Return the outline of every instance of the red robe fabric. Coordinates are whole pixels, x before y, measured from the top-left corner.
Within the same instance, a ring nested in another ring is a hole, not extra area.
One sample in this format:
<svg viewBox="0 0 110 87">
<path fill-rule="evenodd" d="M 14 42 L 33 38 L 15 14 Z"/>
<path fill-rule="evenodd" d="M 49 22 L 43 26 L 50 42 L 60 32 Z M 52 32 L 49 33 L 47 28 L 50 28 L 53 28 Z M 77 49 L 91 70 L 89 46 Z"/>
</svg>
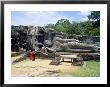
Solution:
<svg viewBox="0 0 110 87">
<path fill-rule="evenodd" d="M 34 52 L 30 52 L 29 55 L 30 60 L 35 61 L 35 53 Z"/>
</svg>

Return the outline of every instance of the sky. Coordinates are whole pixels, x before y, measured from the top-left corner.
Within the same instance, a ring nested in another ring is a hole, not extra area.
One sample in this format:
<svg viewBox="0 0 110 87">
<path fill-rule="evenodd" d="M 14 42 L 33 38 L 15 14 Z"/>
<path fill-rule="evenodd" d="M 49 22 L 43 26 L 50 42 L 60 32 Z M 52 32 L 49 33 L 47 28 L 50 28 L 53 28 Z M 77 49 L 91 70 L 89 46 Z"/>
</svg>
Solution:
<svg viewBox="0 0 110 87">
<path fill-rule="evenodd" d="M 11 25 L 32 25 L 45 26 L 47 24 L 52 23 L 50 24 L 55 24 L 58 20 L 63 19 L 67 19 L 71 22 L 73 21 L 77 22 L 84 21 L 88 20 L 87 16 L 90 14 L 90 11 L 12 11 L 11 14 Z"/>
</svg>

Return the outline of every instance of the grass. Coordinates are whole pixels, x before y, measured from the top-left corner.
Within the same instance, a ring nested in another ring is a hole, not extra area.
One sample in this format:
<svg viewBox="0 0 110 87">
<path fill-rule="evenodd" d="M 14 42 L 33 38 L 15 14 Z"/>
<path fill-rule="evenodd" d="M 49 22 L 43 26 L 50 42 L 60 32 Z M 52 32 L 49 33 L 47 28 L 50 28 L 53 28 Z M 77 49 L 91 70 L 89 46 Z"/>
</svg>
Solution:
<svg viewBox="0 0 110 87">
<path fill-rule="evenodd" d="M 70 73 L 66 72 L 63 74 L 67 75 L 65 74 L 70 74 L 71 76 L 78 77 L 99 77 L 100 75 L 100 62 L 94 61 L 85 61 L 85 64 L 77 70 L 76 71 L 68 72 Z"/>
</svg>

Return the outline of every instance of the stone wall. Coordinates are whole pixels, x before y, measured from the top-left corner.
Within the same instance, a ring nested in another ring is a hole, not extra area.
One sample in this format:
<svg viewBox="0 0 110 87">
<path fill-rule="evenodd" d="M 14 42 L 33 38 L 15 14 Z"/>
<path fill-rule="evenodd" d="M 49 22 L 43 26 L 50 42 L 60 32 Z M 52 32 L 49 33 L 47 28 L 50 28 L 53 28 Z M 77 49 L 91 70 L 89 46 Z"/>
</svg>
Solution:
<svg viewBox="0 0 110 87">
<path fill-rule="evenodd" d="M 94 48 L 98 48 L 95 46 L 101 47 L 99 46 L 100 42 L 100 37 L 93 36 L 89 36 L 73 35 L 67 35 L 61 32 L 57 32 L 53 29 L 48 29 L 48 32 L 45 32 L 45 29 L 43 27 L 37 26 L 39 27 L 29 26 L 23 26 L 19 25 L 21 26 L 11 26 L 12 30 L 11 28 L 11 50 L 14 51 L 20 51 L 18 50 L 22 48 L 25 49 L 27 51 L 33 49 L 37 49 L 42 46 L 44 45 L 44 46 L 48 47 L 52 48 L 51 47 L 60 50 L 58 49 L 65 51 L 66 51 L 79 52 L 79 49 L 82 53 L 83 50 L 87 49 L 88 52 L 88 49 L 94 51 L 92 50 L 97 50 Z M 96 45 L 92 46 L 92 44 L 95 44 L 96 42 Z"/>
<path fill-rule="evenodd" d="M 34 49 L 38 49 L 39 46 L 38 45 L 44 44 L 44 40 L 45 38 L 44 37 L 45 33 L 43 28 L 39 26 L 23 26 L 19 25 L 21 26 L 11 26 L 11 51 L 16 52 L 20 52 L 18 51 L 22 48 L 27 51 L 30 50 Z"/>
<path fill-rule="evenodd" d="M 95 43 L 100 42 L 100 37 L 98 36 L 81 36 L 77 38 L 82 42 L 91 43 Z"/>
<path fill-rule="evenodd" d="M 11 26 L 11 50 L 14 51 L 19 52 L 20 48 L 22 48 L 26 49 L 27 43 L 27 31 L 28 27 L 24 26 Z"/>
<path fill-rule="evenodd" d="M 71 38 L 77 39 L 81 42 L 90 43 L 94 43 L 92 44 L 96 43 L 99 43 L 100 41 L 100 36 L 88 36 L 84 35 L 86 36 L 78 35 L 67 35 L 68 40 L 69 39 L 73 39 Z"/>
</svg>

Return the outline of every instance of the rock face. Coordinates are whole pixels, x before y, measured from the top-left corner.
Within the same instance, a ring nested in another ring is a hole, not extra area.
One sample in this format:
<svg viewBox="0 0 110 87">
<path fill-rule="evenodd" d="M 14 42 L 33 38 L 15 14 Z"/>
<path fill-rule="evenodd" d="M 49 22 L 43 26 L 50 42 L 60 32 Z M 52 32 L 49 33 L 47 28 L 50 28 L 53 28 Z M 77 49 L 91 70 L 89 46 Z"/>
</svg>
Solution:
<svg viewBox="0 0 110 87">
<path fill-rule="evenodd" d="M 53 59 L 50 63 L 50 65 L 59 65 L 60 63 L 60 61 L 54 60 Z"/>
<path fill-rule="evenodd" d="M 80 36 L 73 36 L 76 38 L 73 38 L 69 39 L 65 34 L 61 32 L 62 33 L 58 32 L 60 33 L 54 31 L 53 29 L 49 29 L 48 32 L 45 32 L 45 29 L 43 27 L 37 26 L 38 27 L 34 26 L 12 26 L 11 33 L 12 33 L 11 36 L 11 50 L 17 52 L 15 51 L 19 51 L 22 48 L 26 50 L 27 51 L 32 50 L 30 49 L 35 49 L 37 51 L 39 48 L 46 47 L 50 48 L 57 51 L 58 52 L 68 52 L 85 53 L 91 53 L 89 52 L 95 53 L 100 52 L 100 41 L 99 39 L 100 37 L 93 37 L 91 40 L 90 38 L 92 37 L 83 36 L 82 37 Z M 94 40 L 93 38 L 94 38 L 95 38 Z"/>
<path fill-rule="evenodd" d="M 20 48 L 26 49 L 27 47 L 27 33 L 28 27 L 26 26 L 11 26 L 11 50 L 15 52 L 19 52 Z"/>
<path fill-rule="evenodd" d="M 61 63 L 60 59 L 61 61 L 61 57 L 55 57 L 50 63 L 50 65 L 59 65 Z"/>
<path fill-rule="evenodd" d="M 36 26 L 38 27 L 33 27 L 28 29 L 28 34 L 27 32 L 28 40 L 28 47 L 31 46 L 31 49 L 39 50 L 37 49 L 43 47 L 44 41 L 44 29 L 42 27 Z M 30 49 L 29 47 L 28 51 Z"/>
<path fill-rule="evenodd" d="M 44 43 L 45 46 L 48 47 L 52 47 L 52 45 L 53 45 L 51 40 L 45 40 Z"/>
<path fill-rule="evenodd" d="M 78 56 L 79 56 L 84 59 L 82 60 L 86 60 L 84 61 L 89 60 L 97 60 L 95 61 L 100 60 L 100 53 L 79 53 Z"/>
<path fill-rule="evenodd" d="M 78 57 L 74 59 L 72 63 L 72 65 L 78 66 L 82 66 L 84 64 L 83 59 L 84 58 Z"/>
<path fill-rule="evenodd" d="M 74 38 L 75 39 L 79 40 L 81 42 L 86 43 L 90 43 L 94 44 L 95 43 L 99 43 L 100 41 L 100 36 L 90 36 L 82 35 L 84 36 L 80 35 L 77 35 L 73 34 L 71 35 L 67 35 L 67 38 L 70 39 Z"/>
<path fill-rule="evenodd" d="M 63 39 L 59 37 L 55 37 L 53 41 L 54 43 L 52 47 L 54 49 L 57 51 L 62 51 L 66 52 L 64 51 L 69 52 L 94 52 L 98 50 L 95 50 L 99 48 L 98 47 L 92 44 L 80 43 L 79 40 L 73 39 Z"/>
<path fill-rule="evenodd" d="M 21 26 L 11 26 L 11 50 L 17 52 L 19 52 L 20 48 L 22 48 L 26 50 L 26 51 L 34 49 L 36 49 L 37 51 L 38 47 L 41 47 L 41 43 L 43 47 L 44 41 L 44 37 L 45 33 L 44 35 L 44 30 L 42 27 L 38 26 L 37 27 L 35 26 L 23 26 L 19 25 Z"/>
</svg>

